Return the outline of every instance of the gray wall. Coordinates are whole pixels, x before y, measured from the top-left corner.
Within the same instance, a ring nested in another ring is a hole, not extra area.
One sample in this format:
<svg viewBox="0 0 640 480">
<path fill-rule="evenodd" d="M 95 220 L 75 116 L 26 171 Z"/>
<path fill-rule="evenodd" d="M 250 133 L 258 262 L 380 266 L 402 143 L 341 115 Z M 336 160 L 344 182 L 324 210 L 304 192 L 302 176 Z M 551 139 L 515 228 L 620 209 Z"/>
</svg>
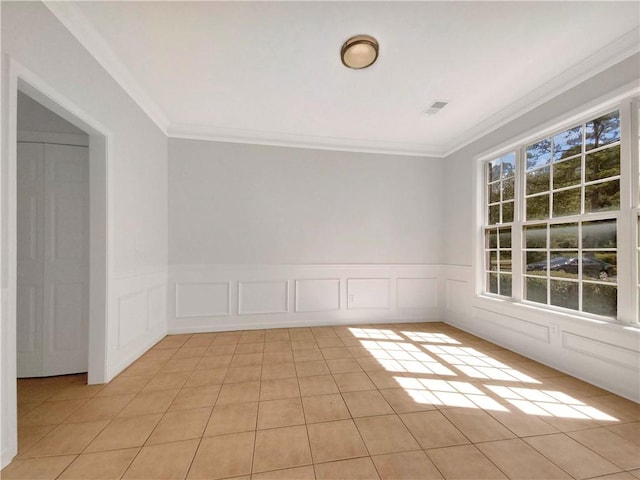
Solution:
<svg viewBox="0 0 640 480">
<path fill-rule="evenodd" d="M 18 131 L 56 133 L 80 135 L 86 135 L 86 133 L 23 93 L 18 91 L 18 106 L 17 127 Z"/>
<path fill-rule="evenodd" d="M 176 139 L 169 139 L 169 226 L 170 264 L 307 264 L 348 263 L 440 263 L 442 250 L 442 226 L 441 207 L 443 171 L 443 160 L 416 157 L 353 153 Z"/>
</svg>

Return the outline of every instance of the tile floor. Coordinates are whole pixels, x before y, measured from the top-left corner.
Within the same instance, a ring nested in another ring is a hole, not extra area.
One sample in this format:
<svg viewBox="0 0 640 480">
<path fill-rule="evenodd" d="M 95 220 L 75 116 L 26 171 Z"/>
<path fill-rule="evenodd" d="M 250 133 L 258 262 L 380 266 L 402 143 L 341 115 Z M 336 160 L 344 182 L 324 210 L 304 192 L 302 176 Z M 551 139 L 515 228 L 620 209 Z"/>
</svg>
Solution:
<svg viewBox="0 0 640 480">
<path fill-rule="evenodd" d="M 442 323 L 420 323 L 342 327 L 302 328 L 167 336 L 108 385 L 86 386 L 84 375 L 19 380 L 19 455 L 2 472 L 2 479 L 256 479 L 472 479 L 507 478 L 562 479 L 567 478 L 640 479 L 640 406 Z"/>
</svg>

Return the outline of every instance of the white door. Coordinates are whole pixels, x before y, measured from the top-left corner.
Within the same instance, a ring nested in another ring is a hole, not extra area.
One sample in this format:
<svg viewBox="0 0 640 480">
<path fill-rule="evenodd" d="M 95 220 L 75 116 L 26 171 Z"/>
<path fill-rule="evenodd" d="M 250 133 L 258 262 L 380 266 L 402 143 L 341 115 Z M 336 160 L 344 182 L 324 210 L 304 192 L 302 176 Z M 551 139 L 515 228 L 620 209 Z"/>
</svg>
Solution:
<svg viewBox="0 0 640 480">
<path fill-rule="evenodd" d="M 34 231 L 35 245 L 28 254 L 18 255 L 19 282 L 24 286 L 18 300 L 18 347 L 29 346 L 19 351 L 18 376 L 45 376 L 84 372 L 88 370 L 88 303 L 89 287 L 88 216 L 89 212 L 88 179 L 88 147 L 45 144 L 19 144 L 18 170 L 35 163 L 31 170 L 36 172 L 40 194 L 30 194 L 30 189 L 21 190 L 18 185 L 19 230 Z M 36 212 L 21 219 L 20 214 L 26 207 L 20 207 L 22 201 Z M 22 268 L 22 263 L 36 265 L 32 268 Z M 30 340 L 26 341 L 21 336 L 30 332 Z M 28 221 L 32 222 L 30 227 L 22 225 Z M 24 241 L 19 236 L 18 245 Z M 24 360 L 24 367 L 19 363 Z"/>
</svg>

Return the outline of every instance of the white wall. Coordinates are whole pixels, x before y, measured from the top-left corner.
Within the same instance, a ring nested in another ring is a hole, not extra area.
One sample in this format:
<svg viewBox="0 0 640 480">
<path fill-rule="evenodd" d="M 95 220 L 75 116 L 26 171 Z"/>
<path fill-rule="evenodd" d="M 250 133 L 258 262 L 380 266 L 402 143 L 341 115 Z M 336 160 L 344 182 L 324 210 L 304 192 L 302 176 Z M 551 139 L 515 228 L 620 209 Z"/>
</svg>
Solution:
<svg viewBox="0 0 640 480">
<path fill-rule="evenodd" d="M 37 2 L 2 2 L 2 145 L 2 236 L 2 381 L 2 430 L 0 435 L 3 467 L 16 452 L 15 407 L 15 317 L 10 316 L 15 310 L 15 273 L 8 269 L 13 231 L 9 230 L 11 213 L 8 209 L 11 188 L 8 169 L 10 153 L 8 121 L 13 113 L 9 111 L 9 98 L 16 93 L 9 91 L 10 61 L 18 62 L 51 91 L 71 104 L 87 118 L 100 125 L 107 138 L 108 224 L 108 275 L 106 377 L 110 379 L 166 332 L 167 202 L 167 140 L 164 134 L 42 4 Z"/>
<path fill-rule="evenodd" d="M 186 331 L 345 322 L 440 318 L 437 281 L 442 250 L 441 181 L 444 167 L 439 159 L 170 139 L 169 146 L 170 249 L 169 331 Z"/>
<path fill-rule="evenodd" d="M 481 233 L 476 226 L 476 186 L 474 177 L 477 167 L 474 157 L 536 129 L 540 126 L 577 109 L 632 82 L 638 83 L 640 72 L 640 55 L 635 55 L 573 88 L 444 159 L 446 184 L 443 205 L 446 220 L 443 231 L 445 240 L 443 278 L 446 301 L 445 309 L 448 322 L 547 364 L 632 399 L 640 400 L 640 330 L 613 324 L 600 324 L 568 315 L 556 314 L 503 301 L 482 299 L 476 295 L 474 256 Z"/>
<path fill-rule="evenodd" d="M 18 132 L 37 132 L 67 134 L 78 135 L 87 135 L 83 131 L 40 104 L 22 92 L 18 92 L 18 119 L 17 124 Z"/>
</svg>

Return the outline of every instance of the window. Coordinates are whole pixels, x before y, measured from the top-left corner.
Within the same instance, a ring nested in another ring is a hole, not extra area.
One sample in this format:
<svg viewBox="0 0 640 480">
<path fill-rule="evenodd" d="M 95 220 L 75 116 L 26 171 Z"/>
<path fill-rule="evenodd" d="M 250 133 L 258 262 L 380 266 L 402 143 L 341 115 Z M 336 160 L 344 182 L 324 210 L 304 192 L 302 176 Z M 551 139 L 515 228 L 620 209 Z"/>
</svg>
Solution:
<svg viewBox="0 0 640 480">
<path fill-rule="evenodd" d="M 514 151 L 487 163 L 486 172 L 487 184 L 486 188 L 487 202 L 486 216 L 488 225 L 485 229 L 485 274 L 488 292 L 505 296 L 512 296 L 512 254 L 511 227 L 507 225 L 514 221 L 516 156 Z M 498 224 L 502 225 L 499 229 Z"/>
<path fill-rule="evenodd" d="M 484 168 L 484 293 L 504 297 L 553 309 L 562 309 L 611 318 L 618 317 L 619 288 L 632 289 L 637 304 L 640 297 L 640 273 L 634 285 L 620 285 L 618 279 L 619 243 L 631 237 L 628 227 L 621 233 L 621 217 L 632 214 L 632 205 L 625 205 L 621 196 L 622 166 L 632 155 L 621 158 L 622 132 L 632 131 L 621 124 L 631 121 L 629 116 L 621 115 L 620 109 L 611 109 L 522 144 L 512 151 L 486 161 Z M 638 230 L 634 254 L 640 271 L 640 216 L 634 206 L 633 218 Z"/>
</svg>

